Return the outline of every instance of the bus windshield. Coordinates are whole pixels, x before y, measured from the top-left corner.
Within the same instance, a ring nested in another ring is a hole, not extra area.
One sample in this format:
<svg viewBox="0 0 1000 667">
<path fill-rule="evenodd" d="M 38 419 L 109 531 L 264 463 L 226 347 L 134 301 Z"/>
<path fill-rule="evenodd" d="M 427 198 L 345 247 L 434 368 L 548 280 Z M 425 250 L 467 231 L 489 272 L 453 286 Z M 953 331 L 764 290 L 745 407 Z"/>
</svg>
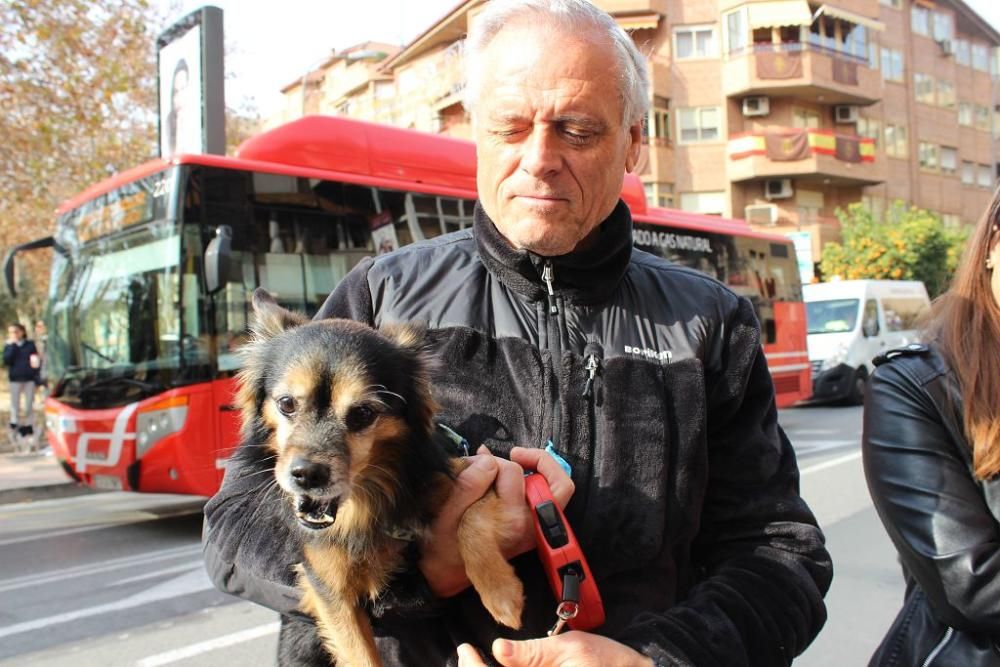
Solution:
<svg viewBox="0 0 1000 667">
<path fill-rule="evenodd" d="M 843 333 L 853 331 L 856 324 L 859 308 L 859 299 L 838 299 L 809 302 L 806 303 L 807 311 L 808 334 Z"/>
<path fill-rule="evenodd" d="M 182 364 L 180 319 L 178 315 L 180 237 L 175 223 L 162 222 L 129 229 L 117 235 L 84 246 L 73 260 L 73 278 L 62 298 L 53 304 L 50 315 L 50 368 L 56 377 L 65 376 L 53 395 L 65 402 L 109 406 L 159 391 L 171 383 Z"/>
</svg>

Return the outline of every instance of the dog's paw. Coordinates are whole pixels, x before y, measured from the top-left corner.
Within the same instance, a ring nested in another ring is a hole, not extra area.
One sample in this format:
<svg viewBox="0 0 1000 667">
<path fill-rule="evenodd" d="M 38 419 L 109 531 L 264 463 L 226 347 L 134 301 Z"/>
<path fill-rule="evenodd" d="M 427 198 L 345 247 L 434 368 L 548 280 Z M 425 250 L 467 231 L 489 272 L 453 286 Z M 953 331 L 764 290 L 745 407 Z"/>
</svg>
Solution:
<svg viewBox="0 0 1000 667">
<path fill-rule="evenodd" d="M 513 629 L 520 629 L 522 624 L 522 615 L 524 604 L 523 584 L 511 569 L 510 576 L 494 582 L 486 590 L 478 590 L 484 605 L 494 619 L 498 622 Z"/>
</svg>

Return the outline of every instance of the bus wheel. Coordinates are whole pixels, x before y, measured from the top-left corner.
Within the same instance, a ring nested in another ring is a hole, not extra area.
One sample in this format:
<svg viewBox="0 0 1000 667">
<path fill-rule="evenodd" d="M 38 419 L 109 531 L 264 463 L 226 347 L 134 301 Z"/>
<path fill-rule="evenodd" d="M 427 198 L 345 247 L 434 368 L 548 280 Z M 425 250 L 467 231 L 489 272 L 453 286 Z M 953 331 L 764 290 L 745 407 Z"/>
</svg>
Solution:
<svg viewBox="0 0 1000 667">
<path fill-rule="evenodd" d="M 863 405 L 866 387 L 867 375 L 866 369 L 862 366 L 855 372 L 847 398 L 848 405 Z"/>
</svg>

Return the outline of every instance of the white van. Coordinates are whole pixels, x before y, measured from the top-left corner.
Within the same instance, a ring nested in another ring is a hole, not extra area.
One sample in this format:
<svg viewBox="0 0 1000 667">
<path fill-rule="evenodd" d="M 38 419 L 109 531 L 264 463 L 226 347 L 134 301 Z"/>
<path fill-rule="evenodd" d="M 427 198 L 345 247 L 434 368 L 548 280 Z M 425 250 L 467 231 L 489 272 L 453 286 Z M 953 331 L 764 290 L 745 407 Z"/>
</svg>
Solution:
<svg viewBox="0 0 1000 667">
<path fill-rule="evenodd" d="M 803 290 L 806 307 L 808 331 L 807 340 L 808 354 L 812 368 L 813 399 L 844 399 L 853 404 L 863 403 L 865 383 L 872 368 L 872 358 L 884 351 L 918 341 L 917 322 L 931 305 L 924 285 L 921 281 L 853 280 L 803 285 Z"/>
</svg>

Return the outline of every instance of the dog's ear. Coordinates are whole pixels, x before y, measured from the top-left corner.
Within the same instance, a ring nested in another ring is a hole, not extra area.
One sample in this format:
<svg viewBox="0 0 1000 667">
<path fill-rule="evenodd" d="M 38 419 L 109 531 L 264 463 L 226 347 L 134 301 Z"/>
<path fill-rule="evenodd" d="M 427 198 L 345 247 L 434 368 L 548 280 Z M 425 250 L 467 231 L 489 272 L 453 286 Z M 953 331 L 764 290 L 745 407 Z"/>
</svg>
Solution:
<svg viewBox="0 0 1000 667">
<path fill-rule="evenodd" d="M 397 323 L 384 325 L 379 329 L 380 333 L 400 347 L 408 350 L 422 352 L 425 346 L 426 326 L 420 323 L 412 322 L 407 323 Z"/>
<path fill-rule="evenodd" d="M 278 304 L 268 291 L 263 288 L 259 287 L 254 292 L 252 298 L 252 304 L 254 312 L 254 319 L 253 328 L 254 332 L 259 339 L 269 339 L 287 330 L 304 324 L 309 321 L 305 316 L 286 310 Z"/>
</svg>

